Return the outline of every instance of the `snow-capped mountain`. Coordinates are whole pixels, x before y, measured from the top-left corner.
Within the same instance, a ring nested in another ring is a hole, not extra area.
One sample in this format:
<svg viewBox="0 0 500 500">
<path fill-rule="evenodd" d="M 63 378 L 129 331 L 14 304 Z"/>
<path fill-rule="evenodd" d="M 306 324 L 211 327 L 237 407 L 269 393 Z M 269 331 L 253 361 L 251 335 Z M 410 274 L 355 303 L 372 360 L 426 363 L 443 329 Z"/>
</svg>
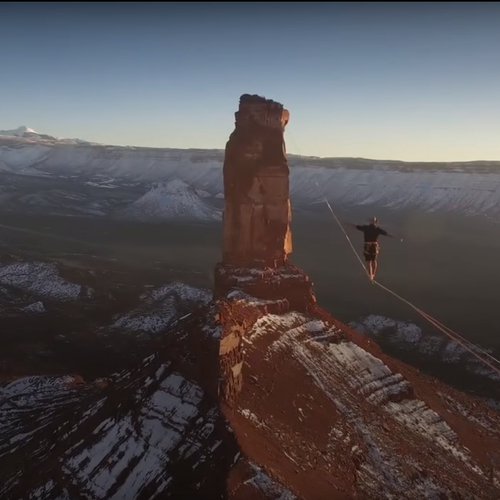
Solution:
<svg viewBox="0 0 500 500">
<path fill-rule="evenodd" d="M 17 128 L 12 130 L 0 130 L 0 136 L 11 136 L 15 137 L 34 138 L 41 138 L 45 137 L 53 139 L 56 139 L 52 137 L 40 134 L 34 130 L 29 128 L 25 126 L 21 126 Z"/>
<path fill-rule="evenodd" d="M 175 179 L 169 182 L 160 182 L 154 183 L 150 190 L 129 206 L 119 212 L 119 215 L 130 219 L 147 220 L 183 219 L 188 220 L 221 220 L 223 216 L 221 212 L 203 200 L 196 190 L 180 179 Z"/>
<path fill-rule="evenodd" d="M 85 144 L 92 144 L 90 142 L 75 138 L 75 139 L 60 138 L 56 137 L 46 134 L 40 133 L 28 127 L 24 126 L 17 127 L 19 128 L 8 130 L 0 130 L 0 137 L 12 137 L 26 139 L 30 140 L 30 142 L 38 141 L 47 142 L 59 142 L 63 143 L 76 144 L 80 143 Z"/>
<path fill-rule="evenodd" d="M 320 158 L 289 155 L 291 196 L 294 206 L 303 206 L 321 202 L 324 195 L 336 206 L 376 205 L 397 209 L 406 207 L 427 210 L 448 210 L 465 214 L 484 214 L 496 216 L 500 215 L 500 161 L 433 163 L 419 163 L 373 160 L 358 158 Z M 220 197 L 223 192 L 222 167 L 224 151 L 220 150 L 178 149 L 109 146 L 72 140 L 50 140 L 2 135 L 0 139 L 0 171 L 27 175 L 62 177 L 98 184 L 105 178 L 117 185 L 124 183 L 141 183 L 168 182 L 178 178 L 202 192 L 204 196 Z"/>
</svg>

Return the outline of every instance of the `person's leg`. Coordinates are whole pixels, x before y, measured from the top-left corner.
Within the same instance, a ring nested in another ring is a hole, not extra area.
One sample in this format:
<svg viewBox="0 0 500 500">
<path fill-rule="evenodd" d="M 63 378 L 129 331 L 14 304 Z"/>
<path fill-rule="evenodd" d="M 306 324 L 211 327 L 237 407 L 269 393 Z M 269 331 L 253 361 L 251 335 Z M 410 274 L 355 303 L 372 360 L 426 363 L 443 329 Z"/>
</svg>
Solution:
<svg viewBox="0 0 500 500">
<path fill-rule="evenodd" d="M 373 251 L 375 250 L 372 244 L 365 244 L 364 251 L 364 255 L 366 264 L 366 268 L 369 278 L 369 279 L 373 281 L 374 275 L 374 261 L 376 258 L 376 253 Z"/>
<path fill-rule="evenodd" d="M 372 262 L 371 260 L 367 260 L 366 262 L 366 266 L 368 274 L 370 279 L 372 279 L 373 272 L 372 267 Z"/>
<path fill-rule="evenodd" d="M 367 245 L 366 244 L 364 248 L 364 252 L 365 264 L 366 270 L 371 279 L 372 272 L 371 269 L 371 256 L 367 247 Z"/>
<path fill-rule="evenodd" d="M 378 266 L 378 258 L 380 250 L 378 243 L 374 245 L 374 249 L 373 266 L 373 279 L 374 279 L 377 272 Z"/>
<path fill-rule="evenodd" d="M 365 253 L 365 256 L 366 270 L 371 281 L 373 278 L 373 259 L 371 255 L 367 253 Z"/>
</svg>

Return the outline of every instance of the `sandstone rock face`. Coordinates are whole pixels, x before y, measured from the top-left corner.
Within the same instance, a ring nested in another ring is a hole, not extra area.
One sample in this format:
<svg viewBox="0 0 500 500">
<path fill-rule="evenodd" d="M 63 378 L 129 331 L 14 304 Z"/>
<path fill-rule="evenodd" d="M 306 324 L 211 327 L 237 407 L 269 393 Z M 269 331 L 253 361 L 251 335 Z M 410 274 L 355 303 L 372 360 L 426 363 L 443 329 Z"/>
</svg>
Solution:
<svg viewBox="0 0 500 500">
<path fill-rule="evenodd" d="M 253 297 L 263 300 L 286 300 L 290 310 L 305 312 L 311 311 L 316 305 L 316 298 L 313 288 L 313 284 L 303 270 L 288 262 L 283 266 L 263 269 L 253 268 L 239 268 L 222 263 L 217 264 L 215 272 L 216 284 L 214 292 L 215 299 L 224 298 L 234 290 L 242 291 Z"/>
<path fill-rule="evenodd" d="M 223 261 L 216 266 L 214 298 L 225 300 L 230 293 L 243 293 L 255 298 L 254 318 L 240 317 L 237 302 L 233 303 L 229 314 L 223 307 L 220 315 L 221 329 L 220 358 L 221 398 L 230 405 L 242 388 L 244 356 L 243 345 L 245 333 L 257 319 L 257 314 L 270 303 L 280 304 L 280 312 L 293 311 L 309 312 L 315 307 L 316 301 L 311 282 L 306 274 L 288 261 L 288 255 L 293 251 L 290 226 L 291 214 L 289 195 L 289 173 L 284 140 L 284 131 L 289 119 L 289 113 L 280 103 L 258 96 L 245 94 L 241 96 L 234 130 L 226 146 L 223 170 L 225 195 L 225 202 L 223 218 Z"/>
<path fill-rule="evenodd" d="M 306 311 L 317 302 L 307 275 L 288 261 L 288 256 L 292 250 L 292 240 L 290 227 L 291 211 L 289 196 L 289 173 L 284 140 L 284 131 L 289 119 L 289 112 L 279 103 L 259 96 L 246 94 L 241 96 L 238 110 L 235 114 L 235 128 L 226 146 L 223 170 L 225 197 L 223 220 L 223 260 L 216 266 L 215 277 L 214 298 L 223 298 L 233 289 L 248 291 L 252 296 L 268 300 L 286 298 L 293 310 Z"/>
<path fill-rule="evenodd" d="M 275 267 L 285 264 L 288 255 L 292 250 L 290 226 L 291 214 L 289 196 L 289 170 L 286 155 L 284 137 L 285 127 L 289 120 L 289 112 L 279 103 L 258 96 L 244 95 L 240 99 L 239 109 L 236 113 L 235 129 L 231 135 L 226 146 L 223 170 L 225 196 L 224 219 L 224 239 L 223 262 L 239 267 Z"/>
<path fill-rule="evenodd" d="M 269 314 L 282 314 L 289 311 L 289 302 L 285 299 L 274 301 L 256 300 L 242 292 L 234 291 L 229 299 L 219 301 L 219 312 L 216 319 L 216 323 L 220 331 L 219 358 L 220 375 L 219 398 L 228 405 L 232 405 L 243 387 L 243 373 L 245 337 L 259 319 Z M 248 307 L 249 300 L 252 306 Z"/>
</svg>

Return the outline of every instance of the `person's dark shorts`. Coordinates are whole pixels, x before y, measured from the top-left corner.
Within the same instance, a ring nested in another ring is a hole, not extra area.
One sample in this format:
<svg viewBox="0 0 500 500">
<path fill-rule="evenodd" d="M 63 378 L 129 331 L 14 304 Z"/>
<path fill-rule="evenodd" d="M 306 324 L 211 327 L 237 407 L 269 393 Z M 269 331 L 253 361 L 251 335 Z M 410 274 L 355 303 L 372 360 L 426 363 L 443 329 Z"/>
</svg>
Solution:
<svg viewBox="0 0 500 500">
<path fill-rule="evenodd" d="M 364 253 L 365 261 L 369 262 L 370 261 L 374 261 L 376 260 L 379 253 L 379 246 L 377 242 L 367 242 L 364 246 Z"/>
</svg>

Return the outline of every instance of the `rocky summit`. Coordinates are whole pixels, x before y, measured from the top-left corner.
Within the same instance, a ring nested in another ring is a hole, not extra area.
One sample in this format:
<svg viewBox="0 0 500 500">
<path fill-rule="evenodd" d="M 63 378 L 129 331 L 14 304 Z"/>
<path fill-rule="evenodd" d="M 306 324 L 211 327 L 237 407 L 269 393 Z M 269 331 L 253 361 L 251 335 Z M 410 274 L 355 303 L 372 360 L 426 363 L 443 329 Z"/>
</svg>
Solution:
<svg viewBox="0 0 500 500">
<path fill-rule="evenodd" d="M 258 96 L 242 95 L 234 129 L 226 147 L 224 167 L 223 255 L 215 270 L 213 300 L 170 323 L 148 357 L 140 363 L 109 378 L 87 382 L 77 376 L 31 376 L 12 381 L 0 391 L 0 499 L 35 500 L 149 500 L 166 498 L 251 500 L 444 499 L 497 500 L 500 496 L 500 415 L 480 399 L 466 395 L 383 353 L 376 343 L 348 328 L 317 305 L 313 286 L 306 273 L 291 263 L 289 180 L 283 132 L 291 116 L 281 104 Z"/>
</svg>

